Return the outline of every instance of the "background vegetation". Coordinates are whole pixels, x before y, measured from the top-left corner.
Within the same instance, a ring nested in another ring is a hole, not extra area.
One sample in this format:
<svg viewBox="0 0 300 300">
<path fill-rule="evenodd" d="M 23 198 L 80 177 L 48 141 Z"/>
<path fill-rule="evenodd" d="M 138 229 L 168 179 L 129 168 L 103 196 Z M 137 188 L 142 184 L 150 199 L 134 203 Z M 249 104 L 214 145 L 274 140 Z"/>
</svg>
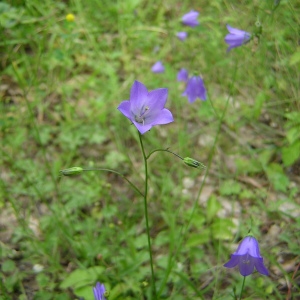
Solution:
<svg viewBox="0 0 300 300">
<path fill-rule="evenodd" d="M 170 88 L 167 106 L 172 112 L 176 122 L 156 127 L 144 135 L 146 151 L 168 147 L 183 157 L 191 156 L 208 166 L 205 172 L 189 168 L 167 153 L 159 153 L 150 160 L 150 174 L 149 209 L 157 283 L 160 299 L 235 299 L 235 290 L 239 291 L 242 279 L 237 269 L 227 269 L 223 267 L 241 239 L 251 230 L 260 243 L 261 251 L 270 274 L 269 278 L 255 273 L 247 278 L 244 297 L 250 299 L 295 299 L 300 297 L 299 251 L 300 237 L 300 112 L 299 89 L 300 67 L 299 29 L 300 3 L 295 0 L 238 1 L 138 0 L 78 0 L 62 1 L 13 0 L 0 3 L 0 45 L 1 49 L 0 118 L 1 152 L 0 226 L 1 266 L 0 299 L 93 299 L 92 288 L 98 280 L 110 291 L 110 299 L 150 299 L 150 270 L 142 200 L 120 176 L 103 172 L 86 172 L 80 176 L 59 178 L 59 170 L 73 166 L 110 168 L 118 170 L 138 186 L 143 187 L 143 163 L 136 128 L 116 109 L 120 102 L 129 98 L 129 90 L 135 79 L 143 82 L 150 90 L 162 87 Z M 181 96 L 185 84 L 176 82 L 176 73 L 183 67 L 202 75 L 209 95 L 209 101 L 190 104 Z M 262 24 L 262 35 L 249 43 L 228 53 L 224 38 L 227 33 L 226 24 L 255 33 L 257 20 Z M 181 25 L 181 16 L 192 9 L 200 11 L 200 27 L 188 28 Z M 165 73 L 153 74 L 150 67 L 159 59 L 166 67 Z M 188 31 L 189 37 L 184 43 L 175 37 L 177 31 Z M 74 14 L 75 21 L 65 20 L 68 13 Z"/>
</svg>

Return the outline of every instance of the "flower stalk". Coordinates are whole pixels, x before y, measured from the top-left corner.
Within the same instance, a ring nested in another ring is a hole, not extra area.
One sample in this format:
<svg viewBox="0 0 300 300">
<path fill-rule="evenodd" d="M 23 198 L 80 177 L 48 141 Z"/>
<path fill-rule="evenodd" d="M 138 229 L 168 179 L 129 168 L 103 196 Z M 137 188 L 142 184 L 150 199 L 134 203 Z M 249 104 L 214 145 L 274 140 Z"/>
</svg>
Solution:
<svg viewBox="0 0 300 300">
<path fill-rule="evenodd" d="M 242 300 L 242 296 L 245 284 L 246 276 L 244 276 L 243 279 L 242 285 L 240 293 L 239 300 Z"/>
<path fill-rule="evenodd" d="M 150 231 L 149 223 L 148 210 L 147 198 L 148 194 L 148 165 L 147 158 L 144 147 L 141 134 L 139 131 L 139 138 L 140 144 L 142 151 L 144 163 L 145 171 L 145 176 L 144 197 L 144 207 L 146 226 L 147 236 L 148 246 L 149 256 L 150 260 L 151 272 L 152 281 L 151 279 L 152 291 L 152 292 L 154 296 L 154 299 L 157 299 L 156 286 L 155 281 L 155 277 L 153 263 L 153 259 L 151 242 Z"/>
</svg>

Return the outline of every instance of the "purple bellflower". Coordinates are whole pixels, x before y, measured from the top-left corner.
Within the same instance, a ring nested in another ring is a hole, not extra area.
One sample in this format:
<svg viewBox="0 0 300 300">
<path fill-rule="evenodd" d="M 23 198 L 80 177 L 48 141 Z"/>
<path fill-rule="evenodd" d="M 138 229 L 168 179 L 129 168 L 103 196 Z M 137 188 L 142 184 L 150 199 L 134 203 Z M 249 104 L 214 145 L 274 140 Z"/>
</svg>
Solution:
<svg viewBox="0 0 300 300">
<path fill-rule="evenodd" d="M 98 281 L 96 285 L 93 289 L 94 295 L 95 300 L 106 300 L 105 296 L 106 292 L 104 285 L 99 282 Z"/>
<path fill-rule="evenodd" d="M 182 68 L 177 74 L 177 81 L 182 81 L 187 82 L 188 78 L 188 71 L 186 69 Z"/>
<path fill-rule="evenodd" d="M 260 254 L 259 246 L 257 240 L 252 236 L 246 236 L 239 245 L 237 250 L 231 256 L 231 258 L 224 266 L 228 268 L 232 268 L 238 265 L 241 276 L 247 276 L 253 273 L 255 267 L 257 271 L 263 275 L 269 275 L 268 271 L 264 265 L 262 256 Z"/>
<path fill-rule="evenodd" d="M 192 77 L 188 79 L 186 87 L 186 89 L 182 95 L 187 97 L 189 102 L 192 103 L 198 98 L 199 98 L 204 101 L 207 99 L 206 90 L 204 83 L 201 77 L 199 76 L 192 76 Z"/>
<path fill-rule="evenodd" d="M 185 14 L 182 18 L 182 23 L 187 26 L 193 27 L 197 27 L 195 26 L 199 25 L 199 21 L 197 20 L 199 13 L 199 12 L 192 10 L 189 13 Z"/>
<path fill-rule="evenodd" d="M 131 89 L 130 94 L 130 100 L 123 101 L 119 106 L 118 109 L 124 116 L 131 120 L 141 134 L 143 134 L 151 129 L 153 126 L 158 125 L 166 124 L 170 123 L 174 121 L 172 114 L 168 109 L 164 108 L 167 100 L 168 93 L 168 89 L 164 88 L 157 89 L 149 92 L 145 86 L 141 82 L 135 81 Z"/>
<path fill-rule="evenodd" d="M 229 46 L 227 50 L 228 53 L 232 48 L 233 48 L 241 46 L 249 41 L 251 37 L 251 34 L 245 31 L 238 29 L 232 27 L 227 24 L 228 25 L 226 25 L 229 32 L 229 34 L 227 34 L 224 40 Z"/>
<path fill-rule="evenodd" d="M 179 39 L 182 41 L 184 41 L 187 37 L 188 36 L 187 32 L 178 32 L 176 35 L 178 38 Z"/>
<path fill-rule="evenodd" d="M 151 69 L 153 73 L 163 73 L 165 71 L 165 67 L 163 65 L 161 61 L 157 61 L 152 67 Z"/>
</svg>

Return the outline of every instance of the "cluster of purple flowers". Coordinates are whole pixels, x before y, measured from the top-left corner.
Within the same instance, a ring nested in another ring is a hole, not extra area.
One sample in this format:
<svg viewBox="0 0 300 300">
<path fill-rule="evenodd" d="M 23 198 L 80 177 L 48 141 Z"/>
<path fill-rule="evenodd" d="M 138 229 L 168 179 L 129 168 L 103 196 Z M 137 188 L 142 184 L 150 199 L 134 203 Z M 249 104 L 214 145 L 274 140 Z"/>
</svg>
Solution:
<svg viewBox="0 0 300 300">
<path fill-rule="evenodd" d="M 198 75 L 193 74 L 190 78 L 186 69 L 181 69 L 177 75 L 177 80 L 186 82 L 186 88 L 182 95 L 186 97 L 191 104 L 198 98 L 203 101 L 207 100 L 207 94 L 206 89 L 204 85 L 203 79 Z M 225 42 L 230 46 L 226 49 L 228 53 L 232 48 L 238 47 L 242 45 L 247 43 L 251 38 L 251 34 L 242 30 L 234 28 L 228 25 L 227 24 L 227 28 L 229 32 L 225 38 Z M 187 26 L 191 27 L 195 27 L 199 25 L 198 16 L 199 16 L 199 12 L 192 10 L 188 13 L 182 17 L 182 23 Z M 165 68 L 161 61 L 157 61 L 152 67 L 152 73 L 163 73 L 165 70 Z M 187 37 L 187 32 L 181 31 L 176 34 L 179 39 L 183 42 Z"/>
<path fill-rule="evenodd" d="M 195 27 L 199 25 L 198 16 L 199 16 L 199 12 L 192 10 L 189 13 L 185 14 L 182 18 L 182 23 L 187 26 L 191 27 Z M 163 65 L 161 61 L 157 61 L 152 67 L 151 69 L 153 73 L 162 73 L 165 71 L 165 67 Z M 187 38 L 188 34 L 187 32 L 183 31 L 179 32 L 177 32 L 176 36 L 177 36 L 179 40 L 183 41 Z"/>
<path fill-rule="evenodd" d="M 191 27 L 195 27 L 199 25 L 198 16 L 199 16 L 199 12 L 192 10 L 189 13 L 185 14 L 182 18 L 182 23 L 187 26 Z M 177 36 L 179 40 L 184 41 L 187 37 L 188 36 L 187 32 L 183 31 L 179 32 L 175 35 Z"/>
</svg>

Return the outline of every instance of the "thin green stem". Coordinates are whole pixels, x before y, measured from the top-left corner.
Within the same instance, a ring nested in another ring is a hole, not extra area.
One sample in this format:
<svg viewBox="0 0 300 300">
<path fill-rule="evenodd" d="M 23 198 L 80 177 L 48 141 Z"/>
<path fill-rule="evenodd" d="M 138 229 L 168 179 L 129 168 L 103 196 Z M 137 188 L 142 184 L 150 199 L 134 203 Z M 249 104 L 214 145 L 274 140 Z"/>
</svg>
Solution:
<svg viewBox="0 0 300 300">
<path fill-rule="evenodd" d="M 161 151 L 159 152 L 168 152 L 181 159 L 182 160 L 184 159 L 179 155 L 171 151 L 167 148 L 165 149 L 156 149 L 150 152 L 146 158 L 148 160 L 153 153 Z"/>
<path fill-rule="evenodd" d="M 244 276 L 242 285 L 240 294 L 239 299 L 240 300 L 242 299 L 242 296 L 244 288 L 246 277 L 247 276 Z"/>
<path fill-rule="evenodd" d="M 150 261 L 151 268 L 152 284 L 151 282 L 152 288 L 152 292 L 154 296 L 154 299 L 157 299 L 156 287 L 155 282 L 154 270 L 153 263 L 152 249 L 151 244 L 150 230 L 149 226 L 148 209 L 147 203 L 148 187 L 148 171 L 147 156 L 146 156 L 144 147 L 141 134 L 139 132 L 139 139 L 142 151 L 144 161 L 145 173 L 145 179 L 144 198 L 144 208 L 145 214 L 146 228 L 147 232 L 148 246 Z"/>
<path fill-rule="evenodd" d="M 121 173 L 117 171 L 111 169 L 103 168 L 87 168 L 85 169 L 84 167 L 83 171 L 102 171 L 114 173 L 118 175 L 128 182 L 133 189 L 139 194 L 143 197 L 144 197 L 144 195 L 134 184 Z"/>
</svg>

